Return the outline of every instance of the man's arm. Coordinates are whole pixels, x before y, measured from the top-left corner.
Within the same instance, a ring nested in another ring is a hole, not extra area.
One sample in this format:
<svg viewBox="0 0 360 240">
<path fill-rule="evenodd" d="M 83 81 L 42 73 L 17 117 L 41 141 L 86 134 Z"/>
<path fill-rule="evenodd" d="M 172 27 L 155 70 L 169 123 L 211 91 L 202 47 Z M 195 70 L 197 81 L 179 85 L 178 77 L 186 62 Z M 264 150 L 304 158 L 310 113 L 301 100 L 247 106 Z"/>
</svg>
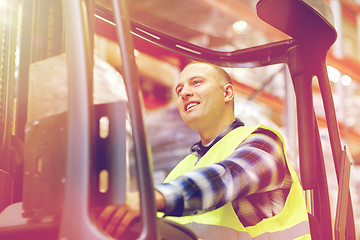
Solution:
<svg viewBox="0 0 360 240">
<path fill-rule="evenodd" d="M 280 140 L 274 136 L 258 132 L 251 135 L 225 160 L 213 165 L 192 171 L 169 183 L 161 184 L 156 186 L 155 194 L 156 204 L 159 210 L 170 216 L 180 216 L 196 214 L 212 210 L 217 208 L 239 197 L 245 197 L 253 193 L 260 191 L 275 189 L 282 185 L 286 169 L 285 164 L 283 147 Z M 112 236 L 117 237 L 121 236 L 132 221 L 140 216 L 140 204 L 138 192 L 127 195 L 127 203 L 119 206 L 108 206 L 103 210 L 98 219 L 99 226 Z"/>
<path fill-rule="evenodd" d="M 233 153 L 225 160 L 207 167 L 195 170 L 185 174 L 177 179 L 164 184 L 161 184 L 155 187 L 165 196 L 166 202 L 165 215 L 180 216 L 198 214 L 215 209 L 237 198 L 242 198 L 257 192 L 274 190 L 281 186 L 285 178 L 285 173 L 287 169 L 285 165 L 284 154 L 282 143 L 278 137 L 272 131 L 266 132 L 258 131 L 249 136 L 245 141 L 241 143 Z"/>
</svg>

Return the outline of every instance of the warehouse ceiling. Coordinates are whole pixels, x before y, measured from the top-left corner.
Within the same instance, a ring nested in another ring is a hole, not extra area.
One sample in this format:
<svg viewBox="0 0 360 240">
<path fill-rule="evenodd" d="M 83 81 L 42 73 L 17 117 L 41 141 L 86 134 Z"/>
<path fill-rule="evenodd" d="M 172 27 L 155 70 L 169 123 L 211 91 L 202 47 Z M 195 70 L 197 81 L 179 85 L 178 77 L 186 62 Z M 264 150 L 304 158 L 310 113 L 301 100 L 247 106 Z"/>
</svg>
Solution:
<svg viewBox="0 0 360 240">
<path fill-rule="evenodd" d="M 128 0 L 129 13 L 132 20 L 144 24 L 164 33 L 199 46 L 215 50 L 230 51 L 237 49 L 241 49 L 270 42 L 284 39 L 286 36 L 263 22 L 257 17 L 255 8 L 257 1 L 251 0 L 149 0 L 145 1 L 141 0 Z M 112 0 L 102 0 L 97 2 L 97 14 L 108 19 L 112 19 Z"/>
<path fill-rule="evenodd" d="M 262 21 L 256 14 L 256 8 L 257 0 L 145 0 L 128 0 L 129 15 L 132 20 L 143 24 L 168 35 L 196 45 L 202 47 L 214 50 L 225 51 L 233 51 L 238 49 L 242 49 L 277 41 L 288 39 L 289 37 Z M 273 69 L 269 70 L 242 71 L 235 69 L 232 76 L 235 80 L 257 89 L 261 88 L 268 76 L 273 74 Z M 113 22 L 112 5 L 112 0 L 101 0 L 96 2 L 96 14 Z M 284 99 L 285 92 L 283 87 L 284 79 L 277 81 L 272 81 L 265 90 L 282 99 Z M 349 127 L 359 129 L 359 125 L 355 119 L 359 119 L 359 111 L 347 111 L 346 117 Z M 322 115 L 323 102 L 319 99 L 315 103 L 316 112 Z M 338 109 L 356 108 L 343 106 L 347 103 L 344 101 L 334 102 Z M 345 87 L 355 93 L 359 87 L 357 82 Z M 320 93 L 315 92 L 315 100 Z M 345 121 L 339 115 L 339 120 Z M 337 96 L 337 90 L 333 93 Z"/>
</svg>

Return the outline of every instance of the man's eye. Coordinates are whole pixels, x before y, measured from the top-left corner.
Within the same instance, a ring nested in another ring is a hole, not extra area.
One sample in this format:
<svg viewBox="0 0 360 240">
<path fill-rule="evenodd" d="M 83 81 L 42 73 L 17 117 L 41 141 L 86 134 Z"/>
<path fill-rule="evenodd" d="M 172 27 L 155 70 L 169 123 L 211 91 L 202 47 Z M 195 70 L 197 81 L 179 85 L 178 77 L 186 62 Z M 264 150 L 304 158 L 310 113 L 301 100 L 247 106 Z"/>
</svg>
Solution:
<svg viewBox="0 0 360 240">
<path fill-rule="evenodd" d="M 182 88 L 177 88 L 175 92 L 177 93 L 175 94 L 179 96 L 182 90 Z"/>
<path fill-rule="evenodd" d="M 202 82 L 199 80 L 194 80 L 193 83 L 194 86 L 198 85 Z"/>
</svg>

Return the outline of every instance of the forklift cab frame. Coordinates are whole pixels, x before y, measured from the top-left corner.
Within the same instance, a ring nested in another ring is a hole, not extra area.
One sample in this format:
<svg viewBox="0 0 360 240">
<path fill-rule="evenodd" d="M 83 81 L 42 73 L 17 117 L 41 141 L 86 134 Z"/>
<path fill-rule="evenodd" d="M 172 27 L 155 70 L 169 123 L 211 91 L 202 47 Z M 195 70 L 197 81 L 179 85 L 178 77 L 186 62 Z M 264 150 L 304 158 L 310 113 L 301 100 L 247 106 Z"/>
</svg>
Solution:
<svg viewBox="0 0 360 240">
<path fill-rule="evenodd" d="M 115 129 L 123 127 L 124 105 L 104 106 L 94 106 L 92 97 L 93 85 L 93 57 L 95 13 L 113 24 L 122 56 L 124 80 L 126 84 L 132 127 L 142 211 L 141 224 L 133 225 L 134 238 L 151 240 L 160 239 L 186 239 L 196 239 L 195 235 L 189 230 L 179 225 L 156 217 L 151 170 L 151 155 L 148 145 L 142 112 L 142 102 L 131 34 L 159 46 L 194 60 L 210 62 L 223 67 L 259 67 L 282 63 L 287 64 L 291 74 L 296 97 L 298 125 L 300 173 L 303 189 L 310 193 L 311 215 L 323 239 L 355 239 L 354 219 L 349 188 L 350 163 L 346 150 L 341 143 L 333 101 L 326 68 L 326 55 L 337 36 L 332 17 L 332 13 L 325 1 L 305 0 L 260 0 L 257 5 L 257 14 L 264 21 L 291 37 L 291 39 L 229 52 L 216 51 L 200 47 L 165 34 L 147 25 L 133 20 L 129 17 L 126 0 L 112 0 L 112 12 L 105 9 L 95 1 L 90 0 L 36 1 L 14 1 L 10 1 L 15 10 L 21 3 L 23 12 L 20 43 L 19 76 L 17 81 L 14 76 L 15 69 L 16 33 L 16 13 L 8 13 L 13 22 L 8 26 L 3 26 L 3 48 L 1 90 L 1 136 L 2 140 L 0 165 L 1 175 L 1 210 L 21 198 L 14 173 L 22 172 L 22 168 L 15 171 L 11 160 L 14 154 L 11 148 L 15 141 L 24 141 L 26 121 L 29 73 L 30 64 L 42 58 L 46 58 L 46 53 L 37 48 L 32 38 L 35 31 L 43 32 L 40 20 L 36 18 L 35 13 L 49 7 L 61 9 L 64 25 L 60 22 L 55 23 L 65 30 L 65 40 L 60 32 L 58 36 L 59 40 L 55 42 L 54 55 L 66 52 L 69 94 L 68 93 L 69 109 L 65 116 L 67 132 L 66 139 L 67 144 L 64 189 L 64 196 L 59 215 L 46 221 L 37 218 L 27 219 L 23 215 L 21 223 L 10 226 L 0 226 L 0 239 L 21 239 L 25 236 L 32 236 L 38 239 L 110 239 L 93 224 L 95 212 L 91 210 L 94 203 L 109 204 L 121 203 L 125 194 L 113 189 L 124 189 L 115 176 L 124 175 L 123 167 L 118 160 L 122 158 L 121 152 L 115 152 L 104 165 L 97 164 L 96 153 L 99 141 L 94 134 L 97 129 L 98 112 L 106 111 L 114 124 L 115 137 L 106 142 L 108 149 L 123 143 L 123 133 Z M 339 188 L 335 225 L 332 227 L 328 189 L 321 144 L 312 99 L 312 86 L 313 76 L 317 77 L 322 95 L 333 157 Z M 112 188 L 106 196 L 97 194 L 94 177 L 105 167 L 111 174 Z M 0 214 L 0 219 L 6 219 L 5 211 Z M 14 90 L 17 87 L 16 105 L 14 99 Z"/>
</svg>

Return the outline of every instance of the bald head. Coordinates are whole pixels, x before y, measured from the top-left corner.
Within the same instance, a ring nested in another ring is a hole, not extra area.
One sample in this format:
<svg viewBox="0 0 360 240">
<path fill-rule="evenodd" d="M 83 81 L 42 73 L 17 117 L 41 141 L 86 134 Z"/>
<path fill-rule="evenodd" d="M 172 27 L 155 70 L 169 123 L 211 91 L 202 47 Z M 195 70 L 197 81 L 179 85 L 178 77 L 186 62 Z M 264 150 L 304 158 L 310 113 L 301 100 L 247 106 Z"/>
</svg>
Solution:
<svg viewBox="0 0 360 240">
<path fill-rule="evenodd" d="M 192 68 L 192 66 L 197 65 L 207 67 L 206 69 L 211 69 L 212 72 L 213 70 L 215 74 L 212 75 L 217 81 L 220 85 L 220 86 L 224 86 L 228 84 L 233 85 L 231 78 L 227 72 L 221 67 L 211 63 L 204 62 L 200 62 L 194 61 L 196 62 L 192 62 L 186 65 L 182 71 L 183 72 L 187 70 L 188 68 Z M 234 108 L 234 100 L 233 98 L 231 102 L 232 108 L 233 110 Z"/>
<path fill-rule="evenodd" d="M 222 68 L 214 64 L 205 62 L 192 62 L 188 64 L 187 64 L 184 69 L 194 64 L 201 64 L 210 66 L 214 71 L 216 71 L 219 82 L 225 85 L 226 84 L 233 84 L 231 78 L 227 72 Z"/>
</svg>

